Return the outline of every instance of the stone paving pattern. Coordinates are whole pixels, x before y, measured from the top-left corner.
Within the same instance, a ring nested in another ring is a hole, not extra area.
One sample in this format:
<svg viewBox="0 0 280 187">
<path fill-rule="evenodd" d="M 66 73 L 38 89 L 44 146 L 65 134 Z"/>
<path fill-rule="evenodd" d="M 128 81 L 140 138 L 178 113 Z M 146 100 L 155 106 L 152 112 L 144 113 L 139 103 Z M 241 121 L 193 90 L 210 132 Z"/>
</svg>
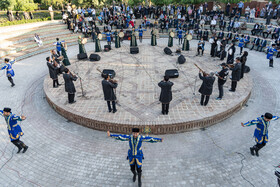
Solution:
<svg viewBox="0 0 280 187">
<path fill-rule="evenodd" d="M 89 129 L 66 120 L 55 112 L 46 101 L 43 89 L 43 81 L 48 72 L 45 59 L 50 53 L 45 53 L 20 61 L 14 65 L 15 73 L 15 87 L 11 88 L 3 72 L 0 72 L 1 90 L 0 88 L 1 107 L 10 106 L 15 114 L 25 114 L 28 118 L 21 123 L 25 135 L 21 139 L 30 147 L 25 154 L 15 154 L 14 145 L 9 142 L 6 126 L 4 119 L 0 119 L 0 186 L 6 187 L 15 186 L 45 186 L 49 187 L 58 186 L 76 186 L 80 187 L 87 186 L 137 186 L 131 181 L 132 176 L 126 157 L 128 146 L 128 142 L 122 142 L 106 137 L 106 133 Z M 250 50 L 247 63 L 251 69 L 250 74 L 253 78 L 253 90 L 247 106 L 228 119 L 206 129 L 177 134 L 156 136 L 164 138 L 164 142 L 155 144 L 143 143 L 143 149 L 145 156 L 143 163 L 143 187 L 171 186 L 194 187 L 200 186 L 215 187 L 225 186 L 229 187 L 233 186 L 246 187 L 252 186 L 241 177 L 240 173 L 242 157 L 233 152 L 241 152 L 245 157 L 242 175 L 256 187 L 270 186 L 277 186 L 276 179 L 273 166 L 278 165 L 280 156 L 279 121 L 272 122 L 269 131 L 269 143 L 260 152 L 260 157 L 254 157 L 249 154 L 249 147 L 255 143 L 252 136 L 255 127 L 241 127 L 239 123 L 256 118 L 266 111 L 279 115 L 280 104 L 279 99 L 280 92 L 279 79 L 279 60 L 275 60 L 275 65 L 273 69 L 269 68 L 265 54 Z M 73 59 L 78 51 L 78 46 L 69 47 L 68 56 Z M 87 50 L 94 49 L 94 44 L 90 43 L 86 45 Z M 205 49 L 209 49 L 208 43 Z"/>
<path fill-rule="evenodd" d="M 45 84 L 46 96 L 56 105 L 66 110 L 70 113 L 78 114 L 88 119 L 119 124 L 140 125 L 147 125 L 172 124 L 193 121 L 204 121 L 205 117 L 210 117 L 224 112 L 238 105 L 247 98 L 251 91 L 252 85 L 252 81 L 246 74 L 244 79 L 238 82 L 238 88 L 235 93 L 229 92 L 231 82 L 229 77 L 224 89 L 226 93 L 224 99 L 219 101 L 214 99 L 219 95 L 218 90 L 217 77 L 214 85 L 213 94 L 208 105 L 205 107 L 200 105 L 200 93 L 197 92 L 202 83 L 198 76 L 198 70 L 194 65 L 194 63 L 198 64 L 203 70 L 210 72 L 221 71 L 218 66 L 221 62 L 219 59 L 209 58 L 209 50 L 206 49 L 204 57 L 196 57 L 196 52 L 193 46 L 192 51 L 182 53 L 186 58 L 186 63 L 181 65 L 176 63 L 178 55 L 170 56 L 165 54 L 163 50 L 167 43 L 167 39 L 158 40 L 159 45 L 155 47 L 151 46 L 148 40 L 139 45 L 140 54 L 134 55 L 129 54 L 129 44 L 125 41 L 122 48 L 117 49 L 113 48 L 110 52 L 105 52 L 99 53 L 101 57 L 101 61 L 93 62 L 86 60 L 78 61 L 75 59 L 71 59 L 72 65 L 69 69 L 79 74 L 83 81 L 83 88 L 87 98 L 80 97 L 76 97 L 77 102 L 74 104 L 68 104 L 64 86 L 57 88 L 53 88 L 51 79 L 47 75 Z M 118 112 L 114 114 L 108 112 L 107 105 L 104 99 L 101 83 L 102 79 L 97 69 L 114 69 L 116 73 L 115 79 L 118 80 L 117 97 L 119 106 L 117 106 Z M 159 102 L 160 88 L 157 84 L 162 79 L 166 69 L 173 69 L 179 67 L 179 78 L 169 79 L 174 82 L 173 91 L 173 99 L 170 105 L 170 110 L 169 115 L 161 115 L 161 103 Z M 77 90 L 77 96 L 81 95 L 81 91 L 80 80 L 75 82 Z M 61 75 L 58 82 L 65 83 Z M 196 46 L 196 42 L 192 40 L 191 45 Z M 177 46 L 174 46 L 171 50 L 176 51 Z"/>
</svg>

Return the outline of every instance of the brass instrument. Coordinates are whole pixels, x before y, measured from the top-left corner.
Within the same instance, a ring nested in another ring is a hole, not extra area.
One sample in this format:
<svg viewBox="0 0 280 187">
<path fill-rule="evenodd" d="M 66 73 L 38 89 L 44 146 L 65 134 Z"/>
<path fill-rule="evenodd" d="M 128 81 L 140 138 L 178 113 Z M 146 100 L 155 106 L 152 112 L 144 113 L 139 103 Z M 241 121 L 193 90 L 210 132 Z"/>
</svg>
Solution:
<svg viewBox="0 0 280 187">
<path fill-rule="evenodd" d="M 109 78 L 110 76 L 109 82 L 113 83 L 113 84 L 117 83 L 117 80 L 112 79 L 110 75 Z M 102 74 L 102 78 L 104 75 L 107 75 L 105 74 L 98 68 L 95 69 L 100 72 Z"/>
</svg>

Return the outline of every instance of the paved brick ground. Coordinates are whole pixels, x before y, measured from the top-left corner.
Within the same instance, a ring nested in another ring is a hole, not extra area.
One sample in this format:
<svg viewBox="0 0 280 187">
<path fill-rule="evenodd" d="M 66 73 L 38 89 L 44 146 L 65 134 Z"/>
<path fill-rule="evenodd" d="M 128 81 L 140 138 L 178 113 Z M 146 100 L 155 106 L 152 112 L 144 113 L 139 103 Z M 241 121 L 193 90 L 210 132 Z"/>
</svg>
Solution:
<svg viewBox="0 0 280 187">
<path fill-rule="evenodd" d="M 203 120 L 207 117 L 213 116 L 221 113 L 240 104 L 250 94 L 252 87 L 252 81 L 246 73 L 244 80 L 239 81 L 236 93 L 228 92 L 231 83 L 230 78 L 225 85 L 225 96 L 223 100 L 219 101 L 214 99 L 219 95 L 218 91 L 217 76 L 216 79 L 213 94 L 209 103 L 206 107 L 200 105 L 200 95 L 198 91 L 202 82 L 198 76 L 198 70 L 194 65 L 194 63 L 198 64 L 201 68 L 208 72 L 212 71 L 215 72 L 221 70 L 218 66 L 221 62 L 219 59 L 209 58 L 209 50 L 206 49 L 204 57 L 196 57 L 196 50 L 181 53 L 186 56 L 186 63 L 182 65 L 176 63 L 178 55 L 170 56 L 166 55 L 163 51 L 167 40 L 160 39 L 156 47 L 150 46 L 150 40 L 145 40 L 139 47 L 140 53 L 136 55 L 129 55 L 129 44 L 127 41 L 123 43 L 123 47 L 118 49 L 113 48 L 110 52 L 100 52 L 101 60 L 97 62 L 85 61 L 77 61 L 75 58 L 71 60 L 72 64 L 69 68 L 74 72 L 78 73 L 83 81 L 83 87 L 86 94 L 87 98 L 76 97 L 76 104 L 68 104 L 64 86 L 57 88 L 53 88 L 52 81 L 48 76 L 45 90 L 53 102 L 66 110 L 93 120 L 103 121 L 120 124 L 143 125 L 173 124 L 196 120 Z M 113 69 L 117 72 L 115 79 L 118 80 L 117 96 L 119 105 L 117 114 L 109 113 L 103 95 L 100 73 L 96 70 L 98 67 L 100 70 L 107 69 Z M 178 79 L 170 79 L 174 82 L 173 91 L 173 99 L 170 106 L 170 111 L 169 115 L 161 115 L 161 105 L 159 101 L 160 89 L 157 84 L 162 79 L 166 69 L 173 69 L 178 67 L 180 75 Z M 77 95 L 81 95 L 80 81 L 76 81 Z M 63 77 L 60 76 L 59 82 L 64 83 Z M 174 46 L 171 50 L 176 51 L 177 46 Z"/>
<path fill-rule="evenodd" d="M 48 72 L 46 65 L 45 57 L 50 54 L 46 53 L 18 62 L 14 67 L 16 74 L 15 80 L 16 86 L 12 89 L 2 71 L 0 75 L 1 87 L 0 91 L 1 101 L 1 108 L 8 106 L 13 108 L 14 113 L 19 114 L 24 113 L 28 119 L 21 124 L 25 134 L 22 139 L 31 148 L 24 154 L 15 154 L 14 145 L 9 142 L 5 122 L 1 118 L 0 125 L 0 186 L 7 186 L 130 186 L 137 186 L 130 181 L 132 177 L 126 158 L 128 143 L 117 141 L 106 137 L 106 133 L 89 129 L 70 122 L 55 113 L 44 99 L 43 86 L 44 77 Z M 145 156 L 143 171 L 143 186 L 229 186 L 247 187 L 252 186 L 241 177 L 240 173 L 242 157 L 233 152 L 240 152 L 246 157 L 243 162 L 242 175 L 255 186 L 277 186 L 273 166 L 279 163 L 280 150 L 279 145 L 280 141 L 278 137 L 280 132 L 279 122 L 273 122 L 270 127 L 269 142 L 261 151 L 258 158 L 250 155 L 248 147 L 254 144 L 252 136 L 255 127 L 242 128 L 239 123 L 255 118 L 267 111 L 279 115 L 279 97 L 280 93 L 279 80 L 279 60 L 275 60 L 275 68 L 270 69 L 263 53 L 251 51 L 248 58 L 248 65 L 253 69 L 250 73 L 253 78 L 253 86 L 252 95 L 247 106 L 227 120 L 208 128 L 204 131 L 200 130 L 178 134 L 159 136 L 165 138 L 163 143 L 151 144 L 144 144 L 143 149 Z M 78 46 L 68 48 L 71 59 L 77 54 Z M 85 45 L 89 51 L 94 48 L 92 43 Z M 196 45 L 196 40 L 191 45 Z"/>
</svg>

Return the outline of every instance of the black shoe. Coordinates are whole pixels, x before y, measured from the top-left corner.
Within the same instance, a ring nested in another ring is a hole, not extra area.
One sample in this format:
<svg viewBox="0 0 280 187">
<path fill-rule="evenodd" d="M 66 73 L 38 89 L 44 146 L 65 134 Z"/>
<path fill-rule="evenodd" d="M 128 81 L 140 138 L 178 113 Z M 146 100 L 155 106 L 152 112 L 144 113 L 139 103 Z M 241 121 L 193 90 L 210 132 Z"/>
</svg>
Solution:
<svg viewBox="0 0 280 187">
<path fill-rule="evenodd" d="M 17 154 L 21 152 L 20 151 L 22 150 L 22 147 L 21 147 L 19 148 L 18 149 Z"/>
<path fill-rule="evenodd" d="M 257 157 L 259 157 L 258 150 L 259 149 L 255 149 L 255 153 Z"/>
<path fill-rule="evenodd" d="M 231 92 L 235 92 L 235 90 L 230 89 L 229 91 Z"/>
<path fill-rule="evenodd" d="M 133 182 L 137 181 L 136 180 L 136 173 L 134 173 L 133 178 Z"/>
<path fill-rule="evenodd" d="M 25 153 L 27 151 L 28 147 L 29 146 L 25 146 L 23 152 L 21 153 Z"/>
<path fill-rule="evenodd" d="M 252 154 L 254 156 L 255 155 L 254 150 L 256 150 L 252 147 L 250 147 L 251 156 Z"/>
<path fill-rule="evenodd" d="M 11 87 L 14 87 L 15 85 L 16 84 L 12 84 Z"/>
<path fill-rule="evenodd" d="M 113 111 L 111 110 L 108 111 L 109 113 Z"/>
<path fill-rule="evenodd" d="M 161 113 L 164 115 L 166 114 L 162 111 Z"/>
<path fill-rule="evenodd" d="M 117 111 L 118 110 L 113 110 L 113 113 L 116 113 Z"/>
</svg>

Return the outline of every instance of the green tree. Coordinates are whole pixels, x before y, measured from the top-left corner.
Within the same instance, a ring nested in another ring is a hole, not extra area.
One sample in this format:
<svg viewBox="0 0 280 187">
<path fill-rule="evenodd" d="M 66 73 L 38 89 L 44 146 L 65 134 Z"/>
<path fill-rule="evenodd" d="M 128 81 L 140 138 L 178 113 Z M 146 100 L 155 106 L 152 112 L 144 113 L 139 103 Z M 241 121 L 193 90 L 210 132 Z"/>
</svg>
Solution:
<svg viewBox="0 0 280 187">
<path fill-rule="evenodd" d="M 16 4 L 15 4 L 13 9 L 17 11 L 33 11 L 38 8 L 37 4 L 32 1 L 34 0 L 16 0 Z"/>
<path fill-rule="evenodd" d="M 14 5 L 16 4 L 16 0 L 0 0 L 0 9 L 3 10 L 13 9 Z"/>
</svg>

